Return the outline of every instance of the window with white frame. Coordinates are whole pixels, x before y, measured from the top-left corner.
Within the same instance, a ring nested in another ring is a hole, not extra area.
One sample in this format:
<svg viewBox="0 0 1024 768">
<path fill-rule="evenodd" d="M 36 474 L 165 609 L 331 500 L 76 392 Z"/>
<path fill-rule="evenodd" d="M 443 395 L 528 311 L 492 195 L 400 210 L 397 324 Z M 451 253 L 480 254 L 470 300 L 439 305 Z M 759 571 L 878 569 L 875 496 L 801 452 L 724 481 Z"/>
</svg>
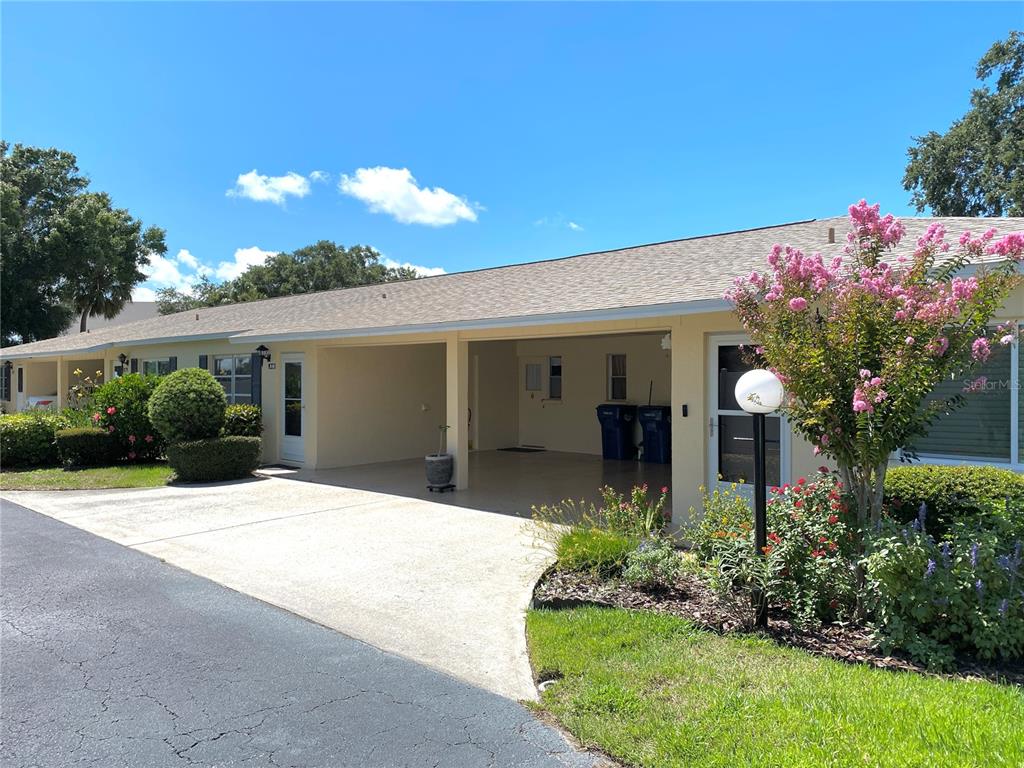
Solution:
<svg viewBox="0 0 1024 768">
<path fill-rule="evenodd" d="M 148 375 L 154 375 L 163 376 L 171 373 L 170 358 L 165 357 L 163 358 L 145 359 L 141 361 L 141 373 Z"/>
<path fill-rule="evenodd" d="M 551 356 L 549 359 L 549 381 L 548 398 L 552 400 L 562 400 L 562 356 Z"/>
<path fill-rule="evenodd" d="M 236 356 L 214 356 L 213 375 L 225 390 L 229 403 L 251 403 L 252 383 L 251 357 L 247 355 L 238 355 Z"/>
<path fill-rule="evenodd" d="M 1019 469 L 1024 467 L 1024 432 L 1021 425 L 1021 360 L 1019 342 L 1006 345 L 994 344 L 989 359 L 979 365 L 968 375 L 949 380 L 936 387 L 934 396 L 945 398 L 963 395 L 966 404 L 951 413 L 939 416 L 931 425 L 926 436 L 915 439 L 913 448 L 923 461 L 956 462 L 976 462 L 1007 465 Z"/>
<path fill-rule="evenodd" d="M 625 400 L 627 396 L 627 356 L 624 354 L 608 354 L 607 359 L 608 387 L 607 388 L 609 400 Z"/>
</svg>

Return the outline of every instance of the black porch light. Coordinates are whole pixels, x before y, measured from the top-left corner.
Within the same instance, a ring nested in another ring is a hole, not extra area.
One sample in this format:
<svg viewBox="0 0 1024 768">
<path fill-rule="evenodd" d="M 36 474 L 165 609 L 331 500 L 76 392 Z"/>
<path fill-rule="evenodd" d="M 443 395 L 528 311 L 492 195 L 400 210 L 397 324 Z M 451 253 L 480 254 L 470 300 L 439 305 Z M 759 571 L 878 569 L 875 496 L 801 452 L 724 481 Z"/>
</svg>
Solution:
<svg viewBox="0 0 1024 768">
<path fill-rule="evenodd" d="M 256 348 L 255 352 L 259 354 L 262 362 L 270 362 L 271 358 L 271 352 L 269 348 L 262 344 Z"/>
<path fill-rule="evenodd" d="M 121 353 L 118 355 L 118 359 L 122 367 L 127 364 L 128 357 L 125 353 Z"/>
<path fill-rule="evenodd" d="M 742 374 L 735 387 L 735 397 L 741 408 L 754 416 L 753 434 L 754 450 L 754 510 L 755 556 L 764 557 L 767 544 L 766 500 L 766 455 L 765 415 L 778 409 L 783 402 L 784 390 L 782 383 L 773 372 L 762 369 L 755 369 Z M 758 588 L 752 595 L 755 613 L 755 627 L 767 627 L 767 603 L 765 595 Z"/>
</svg>

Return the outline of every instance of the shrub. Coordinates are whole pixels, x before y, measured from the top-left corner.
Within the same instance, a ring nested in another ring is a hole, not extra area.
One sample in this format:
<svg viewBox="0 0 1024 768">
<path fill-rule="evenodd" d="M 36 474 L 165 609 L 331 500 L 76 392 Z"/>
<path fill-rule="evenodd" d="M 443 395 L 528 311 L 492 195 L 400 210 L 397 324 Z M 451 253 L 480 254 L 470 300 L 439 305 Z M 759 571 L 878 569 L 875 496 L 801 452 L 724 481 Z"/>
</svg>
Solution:
<svg viewBox="0 0 1024 768">
<path fill-rule="evenodd" d="M 105 383 L 96 389 L 92 395 L 94 409 L 92 420 L 95 426 L 105 430 L 112 436 L 111 460 L 152 461 L 162 455 L 164 445 L 149 417 L 148 404 L 160 382 L 160 378 L 152 375 L 124 374 Z"/>
<path fill-rule="evenodd" d="M 624 580 L 633 586 L 651 589 L 671 586 L 679 577 L 682 567 L 682 562 L 671 540 L 664 538 L 643 540 L 638 547 L 627 555 L 623 576 Z"/>
<path fill-rule="evenodd" d="M 910 523 L 916 518 L 922 503 L 926 506 L 929 532 L 937 536 L 943 536 L 957 519 L 989 513 L 1006 516 L 1011 522 L 1015 519 L 1024 535 L 1024 477 L 1011 470 L 984 466 L 954 466 L 914 465 L 895 467 L 889 470 L 885 482 L 885 497 L 889 514 L 899 522 Z M 1011 514 L 1006 514 L 1008 500 Z"/>
<path fill-rule="evenodd" d="M 243 436 L 222 437 L 179 442 L 171 444 L 167 447 L 168 462 L 175 471 L 178 480 L 190 482 L 214 482 L 241 478 L 249 475 L 258 466 L 261 444 L 260 438 Z"/>
<path fill-rule="evenodd" d="M 74 427 L 58 430 L 55 435 L 55 441 L 57 452 L 61 465 L 68 469 L 105 465 L 111 461 L 111 454 L 116 448 L 112 434 L 105 430 L 97 427 Z"/>
<path fill-rule="evenodd" d="M 171 373 L 162 379 L 151 397 L 149 405 L 149 416 L 156 429 L 168 443 L 203 440 L 217 437 L 224 425 L 227 402 L 223 388 L 208 371 L 197 368 L 186 368 Z"/>
<path fill-rule="evenodd" d="M 649 498 L 647 484 L 632 487 L 629 499 L 609 486 L 605 486 L 600 489 L 602 504 L 599 512 L 607 529 L 623 535 L 640 538 L 655 536 L 664 530 L 667 521 L 664 510 L 668 491 L 667 487 L 662 488 L 659 497 L 653 500 Z"/>
<path fill-rule="evenodd" d="M 226 407 L 224 425 L 221 432 L 222 436 L 243 436 L 260 437 L 262 433 L 262 415 L 260 406 L 249 404 L 234 404 Z"/>
<path fill-rule="evenodd" d="M 754 555 L 753 514 L 748 500 L 737 492 L 736 486 L 704 495 L 704 516 L 688 533 L 700 562 L 710 571 L 710 581 L 723 593 L 749 593 L 753 588 L 765 592 L 769 604 L 784 609 L 797 627 L 852 617 L 860 596 L 855 569 L 857 546 L 854 534 L 854 519 L 841 493 L 842 487 L 835 475 L 823 472 L 809 482 L 802 478 L 795 484 L 772 489 L 767 507 L 768 539 L 763 558 Z"/>
<path fill-rule="evenodd" d="M 53 465 L 58 464 L 58 456 L 54 440 L 56 431 L 68 426 L 68 418 L 65 414 L 41 409 L 31 409 L 27 411 L 0 416 L 0 462 L 5 467 L 19 467 Z"/>
<path fill-rule="evenodd" d="M 617 577 L 622 573 L 629 555 L 639 544 L 639 539 L 594 527 L 578 527 L 567 530 L 557 543 L 556 552 L 558 559 L 557 567 L 561 570 L 586 572 L 596 577 L 606 578 Z"/>
<path fill-rule="evenodd" d="M 1021 658 L 1024 654 L 1024 579 L 1021 567 L 1024 559 L 1024 542 L 1012 535 L 1004 520 L 978 518 L 953 522 L 944 541 L 938 541 L 926 531 L 926 516 L 908 526 L 886 521 L 879 532 L 871 537 L 865 563 L 871 592 L 876 595 L 872 606 L 879 640 L 885 649 L 901 649 L 916 660 L 936 669 L 949 668 L 957 654 L 967 654 L 988 660 Z"/>
</svg>

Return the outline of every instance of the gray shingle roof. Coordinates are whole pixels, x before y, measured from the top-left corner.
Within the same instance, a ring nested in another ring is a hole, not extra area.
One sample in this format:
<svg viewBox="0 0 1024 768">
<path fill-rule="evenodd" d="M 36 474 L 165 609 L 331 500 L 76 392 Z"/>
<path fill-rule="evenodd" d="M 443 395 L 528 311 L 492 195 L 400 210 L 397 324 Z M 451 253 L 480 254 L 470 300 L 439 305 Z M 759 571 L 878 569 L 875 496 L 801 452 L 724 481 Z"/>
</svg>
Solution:
<svg viewBox="0 0 1024 768">
<path fill-rule="evenodd" d="M 766 256 L 774 243 L 788 244 L 829 257 L 841 255 L 849 226 L 844 216 L 743 231 L 685 239 L 543 261 L 379 285 L 329 291 L 184 312 L 4 349 L 3 356 L 56 354 L 114 345 L 167 341 L 190 337 L 212 338 L 234 336 L 256 343 L 258 339 L 307 335 L 313 337 L 349 336 L 504 323 L 521 324 L 559 318 L 567 320 L 613 312 L 655 313 L 684 311 L 683 304 L 710 309 L 724 308 L 721 298 L 736 276 L 764 268 Z M 929 224 L 941 220 L 953 239 L 966 229 L 978 234 L 993 227 L 1001 234 L 1024 230 L 1024 218 L 904 218 L 907 231 L 899 252 L 909 254 Z M 828 229 L 834 229 L 836 243 L 828 243 Z"/>
</svg>

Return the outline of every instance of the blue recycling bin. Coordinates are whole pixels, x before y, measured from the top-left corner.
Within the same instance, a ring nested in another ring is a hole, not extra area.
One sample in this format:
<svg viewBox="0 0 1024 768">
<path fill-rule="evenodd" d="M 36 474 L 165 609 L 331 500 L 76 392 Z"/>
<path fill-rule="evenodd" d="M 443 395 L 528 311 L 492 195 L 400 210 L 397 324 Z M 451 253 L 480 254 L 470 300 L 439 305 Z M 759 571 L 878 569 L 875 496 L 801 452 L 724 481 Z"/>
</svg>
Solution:
<svg viewBox="0 0 1024 768">
<path fill-rule="evenodd" d="M 642 428 L 644 449 L 643 458 L 644 462 L 667 464 L 671 462 L 671 406 L 642 406 L 638 408 L 637 416 Z"/>
<path fill-rule="evenodd" d="M 602 404 L 597 407 L 597 416 L 600 423 L 602 434 L 602 454 L 604 459 L 619 460 L 628 460 L 635 458 L 635 446 L 633 440 L 634 425 L 636 414 L 636 406 L 623 404 Z"/>
</svg>

